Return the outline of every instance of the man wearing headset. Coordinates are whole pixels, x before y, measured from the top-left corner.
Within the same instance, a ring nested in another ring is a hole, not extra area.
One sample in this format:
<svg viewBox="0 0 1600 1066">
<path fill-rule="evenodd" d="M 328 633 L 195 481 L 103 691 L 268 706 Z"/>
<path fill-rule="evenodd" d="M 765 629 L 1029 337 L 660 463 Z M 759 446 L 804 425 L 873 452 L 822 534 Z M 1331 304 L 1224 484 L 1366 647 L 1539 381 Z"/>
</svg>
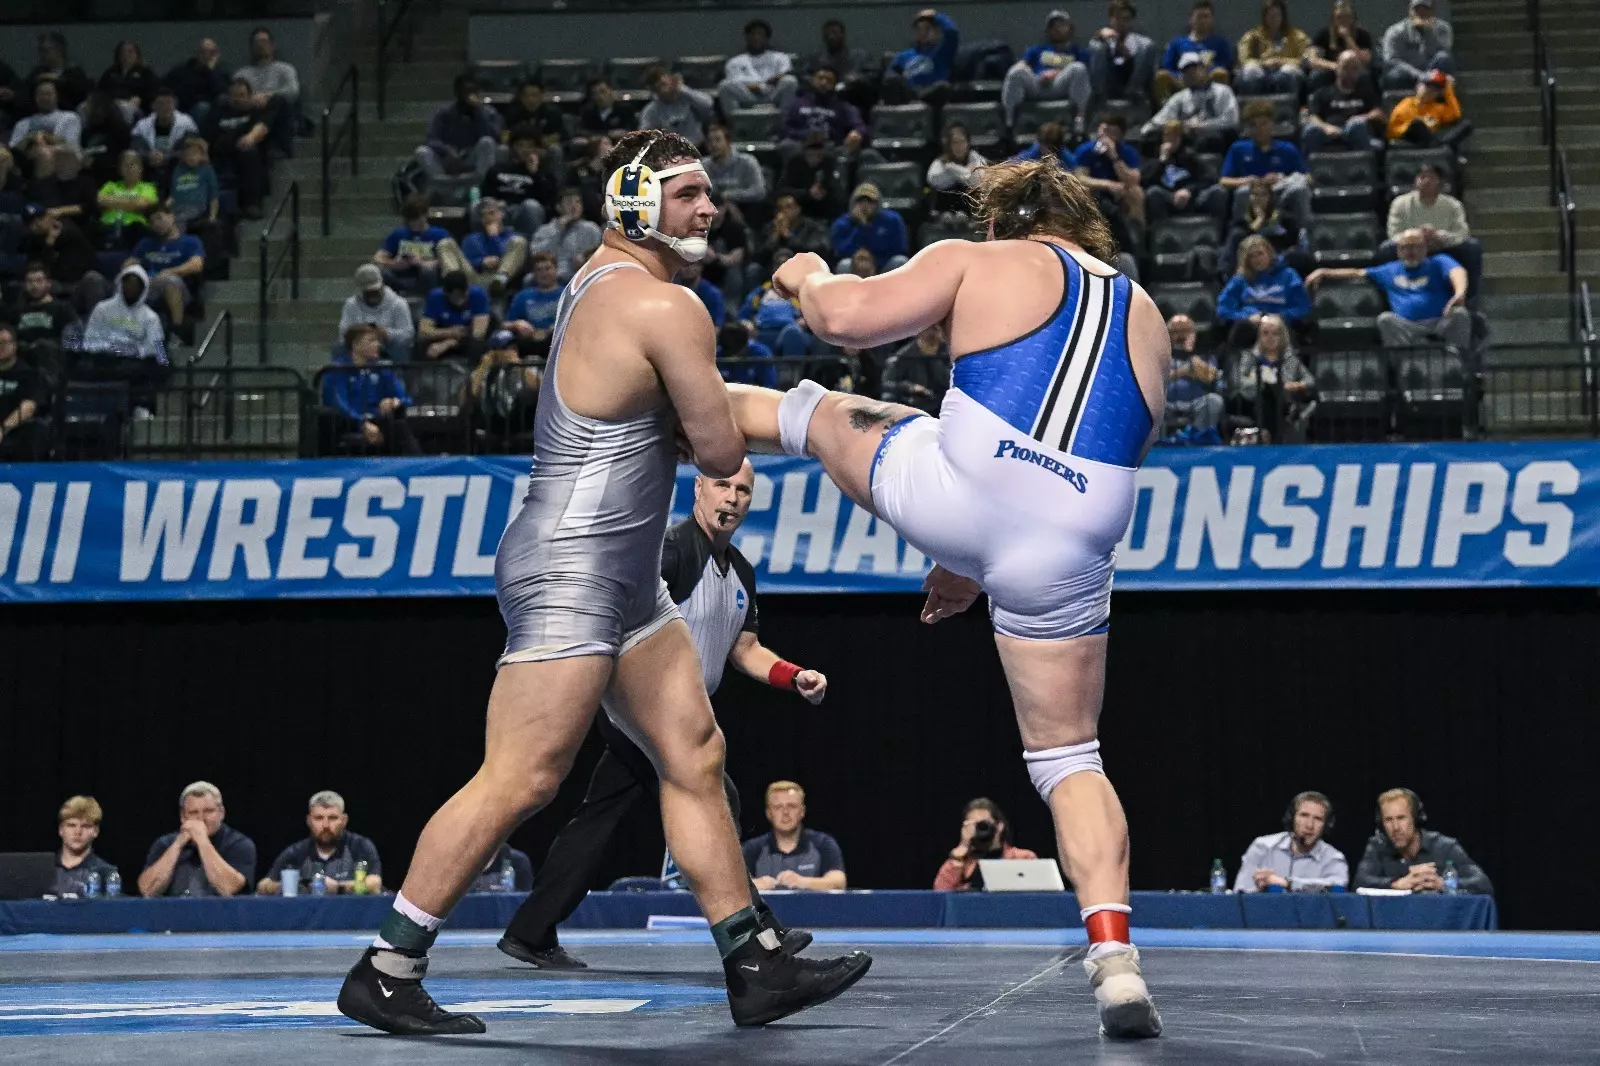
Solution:
<svg viewBox="0 0 1600 1066">
<path fill-rule="evenodd" d="M 1453 863 L 1458 879 L 1458 891 L 1462 894 L 1492 894 L 1493 888 L 1487 875 L 1454 837 L 1419 828 L 1427 821 L 1427 814 L 1419 796 L 1410 789 L 1396 787 L 1378 796 L 1377 829 L 1369 840 L 1355 876 L 1356 888 L 1390 888 L 1421 892 L 1440 892 L 1445 886 L 1443 875 L 1447 865 Z"/>
<path fill-rule="evenodd" d="M 1348 886 L 1349 872 L 1345 856 L 1322 838 L 1333 825 L 1334 813 L 1331 801 L 1321 792 L 1305 791 L 1294 796 L 1283 814 L 1284 831 L 1256 837 L 1243 856 L 1234 887 L 1235 892 L 1269 891 L 1274 886 L 1290 891 L 1325 891 L 1337 886 L 1342 889 Z"/>
<path fill-rule="evenodd" d="M 374 942 L 346 978 L 337 1003 L 344 1015 L 386 1032 L 410 1035 L 481 1033 L 486 1027 L 475 1014 L 445 1012 L 421 985 L 440 925 L 508 834 L 553 798 L 588 732 L 602 696 L 615 723 L 647 753 L 657 772 L 665 838 L 696 895 L 723 960 L 731 1012 L 739 1025 L 760 1025 L 833 998 L 865 974 L 872 959 L 858 951 L 831 960 L 803 960 L 782 949 L 781 936 L 756 911 L 723 784 L 724 749 L 690 633 L 660 576 L 662 548 L 680 451 L 710 477 L 729 478 L 741 470 L 746 450 L 715 363 L 713 327 L 696 295 L 671 281 L 681 267 L 705 257 L 715 208 L 696 146 L 680 135 L 647 129 L 621 137 L 606 160 L 608 229 L 599 250 L 579 269 L 560 300 L 538 406 L 533 465 L 524 504 L 500 541 L 495 564 L 497 600 L 509 634 L 489 700 L 482 768 L 431 818 L 416 846 L 407 876 Z M 414 789 L 433 737 L 416 736 L 417 768 L 394 767 L 393 786 Z"/>
</svg>

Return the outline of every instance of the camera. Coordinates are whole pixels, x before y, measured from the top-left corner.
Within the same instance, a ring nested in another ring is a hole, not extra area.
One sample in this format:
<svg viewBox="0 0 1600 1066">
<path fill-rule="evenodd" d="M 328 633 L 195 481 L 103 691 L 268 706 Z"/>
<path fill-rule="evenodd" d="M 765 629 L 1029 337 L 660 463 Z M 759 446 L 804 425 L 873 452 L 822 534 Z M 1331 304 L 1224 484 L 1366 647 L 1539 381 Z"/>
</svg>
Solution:
<svg viewBox="0 0 1600 1066">
<path fill-rule="evenodd" d="M 994 821 L 986 819 L 975 823 L 972 834 L 971 847 L 974 852 L 986 853 L 994 849 L 996 841 L 996 825 Z"/>
</svg>

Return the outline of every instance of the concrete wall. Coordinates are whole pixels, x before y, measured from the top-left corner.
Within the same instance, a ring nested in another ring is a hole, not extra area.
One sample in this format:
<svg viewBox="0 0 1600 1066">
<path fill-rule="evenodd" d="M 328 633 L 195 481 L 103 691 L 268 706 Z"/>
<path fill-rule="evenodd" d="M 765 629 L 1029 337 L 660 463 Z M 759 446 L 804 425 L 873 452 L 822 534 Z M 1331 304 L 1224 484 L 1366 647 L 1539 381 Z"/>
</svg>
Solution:
<svg viewBox="0 0 1600 1066">
<path fill-rule="evenodd" d="M 741 27 L 751 18 L 765 18 L 774 28 L 774 47 L 804 54 L 820 48 L 820 25 L 831 16 L 844 20 L 851 43 L 874 52 L 909 47 L 909 23 L 924 3 L 858 3 L 847 5 L 785 6 L 742 6 L 680 12 L 651 10 L 473 15 L 469 24 L 469 50 L 472 59 L 532 59 L 556 57 L 659 56 L 730 53 L 742 47 Z M 950 3 L 944 8 L 959 24 L 964 40 L 1002 38 L 1019 49 L 1042 38 L 1044 17 L 1052 7 L 1066 6 L 1077 20 L 1080 40 L 1104 24 L 1105 4 L 1099 1 L 1067 3 L 984 0 L 974 3 Z M 1139 29 L 1163 44 L 1185 28 L 1190 0 L 1139 0 Z M 1256 0 L 1216 0 L 1218 27 L 1235 40 L 1260 18 Z M 1375 38 L 1406 10 L 1401 0 L 1358 0 L 1357 9 Z M 1325 17 L 1332 0 L 1297 0 L 1290 7 L 1297 21 L 1311 32 Z M 1508 22 L 1521 32 L 1521 11 L 1508 9 Z M 1447 0 L 1440 0 L 1438 11 L 1448 17 Z"/>
<path fill-rule="evenodd" d="M 216 40 L 228 65 L 235 68 L 249 62 L 248 34 L 258 26 L 266 26 L 275 37 L 280 58 L 294 65 L 306 83 L 313 68 L 314 30 L 312 18 L 270 19 L 252 20 L 201 20 L 178 22 L 136 22 L 121 24 L 75 24 L 0 26 L 0 57 L 20 75 L 37 65 L 36 38 L 41 33 L 58 29 L 67 39 L 71 61 L 82 67 L 94 81 L 111 63 L 117 42 L 132 39 L 141 46 L 147 63 L 160 75 L 194 53 L 199 41 L 207 36 Z"/>
</svg>

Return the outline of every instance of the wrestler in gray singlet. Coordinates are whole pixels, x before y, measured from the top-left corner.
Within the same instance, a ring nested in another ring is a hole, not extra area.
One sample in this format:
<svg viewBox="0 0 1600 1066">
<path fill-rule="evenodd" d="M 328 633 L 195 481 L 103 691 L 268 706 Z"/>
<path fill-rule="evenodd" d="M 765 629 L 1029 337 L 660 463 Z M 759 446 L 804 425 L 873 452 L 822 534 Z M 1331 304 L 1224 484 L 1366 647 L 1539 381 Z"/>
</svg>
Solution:
<svg viewBox="0 0 1600 1066">
<path fill-rule="evenodd" d="M 525 504 L 500 541 L 495 566 L 497 600 L 509 634 L 500 664 L 550 660 L 583 655 L 619 655 L 680 615 L 660 577 L 661 551 L 678 464 L 670 403 L 625 421 L 604 421 L 575 414 L 561 400 L 556 367 L 564 334 L 576 306 L 589 289 L 614 270 L 639 267 L 631 263 L 613 263 L 598 268 L 570 284 L 559 303 L 535 421 L 535 455 Z"/>
</svg>

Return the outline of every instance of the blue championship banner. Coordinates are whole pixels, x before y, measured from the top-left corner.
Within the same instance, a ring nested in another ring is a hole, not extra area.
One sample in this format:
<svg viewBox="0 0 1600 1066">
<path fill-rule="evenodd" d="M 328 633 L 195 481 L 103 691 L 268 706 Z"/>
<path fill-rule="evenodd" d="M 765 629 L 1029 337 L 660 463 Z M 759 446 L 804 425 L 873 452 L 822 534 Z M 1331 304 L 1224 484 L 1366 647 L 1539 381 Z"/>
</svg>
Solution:
<svg viewBox="0 0 1600 1066">
<path fill-rule="evenodd" d="M 494 547 L 527 490 L 527 460 L 516 456 L 231 463 L 0 465 L 0 602 L 493 594 Z M 1118 589 L 1527 585 L 1600 585 L 1600 446 L 1588 443 L 1539 443 L 1157 449 L 1137 476 L 1136 512 L 1118 553 Z M 930 562 L 841 494 L 815 462 L 760 455 L 752 511 L 736 542 L 754 564 L 764 592 L 916 591 Z M 685 516 L 693 498 L 693 471 L 681 468 L 673 516 Z M 994 535 L 1008 534 L 998 515 Z"/>
</svg>

